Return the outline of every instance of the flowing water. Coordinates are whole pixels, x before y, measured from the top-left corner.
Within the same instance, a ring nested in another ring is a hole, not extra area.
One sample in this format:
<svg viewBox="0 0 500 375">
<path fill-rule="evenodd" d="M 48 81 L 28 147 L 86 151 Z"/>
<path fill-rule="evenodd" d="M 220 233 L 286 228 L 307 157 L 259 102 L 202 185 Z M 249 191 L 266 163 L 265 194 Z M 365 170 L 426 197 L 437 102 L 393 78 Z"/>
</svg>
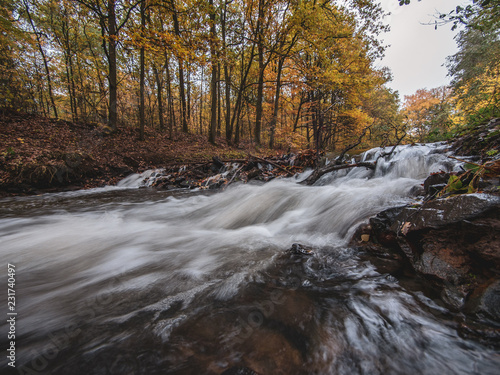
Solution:
<svg viewBox="0 0 500 375">
<path fill-rule="evenodd" d="M 220 193 L 181 191 L 172 192 L 132 188 L 153 175 L 129 177 L 118 187 L 1 200 L 0 213 L 0 244 L 5 276 L 8 263 L 15 265 L 16 321 L 15 330 L 16 374 L 223 374 L 265 374 L 498 374 L 500 359 L 498 351 L 459 334 L 454 315 L 419 291 L 405 289 L 395 277 L 377 272 L 374 266 L 346 244 L 356 227 L 381 210 L 412 201 L 412 194 L 430 172 L 459 168 L 445 156 L 442 144 L 398 147 L 393 156 L 379 159 L 376 171 L 360 168 L 323 177 L 315 186 L 298 185 L 298 179 L 276 180 L 264 185 L 235 185 Z M 10 345 L 4 318 L 0 340 L 3 347 Z M 382 150 L 367 151 L 364 160 L 376 160 Z M 11 369 L 2 354 L 0 371 Z M 6 292 L 1 295 L 2 306 L 7 306 Z"/>
</svg>

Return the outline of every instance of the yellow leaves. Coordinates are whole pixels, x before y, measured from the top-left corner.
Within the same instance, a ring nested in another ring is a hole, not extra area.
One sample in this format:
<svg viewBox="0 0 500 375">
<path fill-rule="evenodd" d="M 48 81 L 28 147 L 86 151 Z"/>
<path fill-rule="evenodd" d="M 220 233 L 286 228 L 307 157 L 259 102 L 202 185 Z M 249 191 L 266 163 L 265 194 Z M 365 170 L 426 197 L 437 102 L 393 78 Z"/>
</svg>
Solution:
<svg viewBox="0 0 500 375">
<path fill-rule="evenodd" d="M 414 95 L 405 96 L 405 101 L 403 107 L 403 113 L 407 120 L 407 124 L 409 127 L 409 135 L 414 137 L 416 141 L 422 142 L 427 140 L 431 133 L 440 133 L 444 134 L 449 129 L 452 124 L 451 113 L 451 89 L 445 86 L 428 90 L 424 89 L 417 90 Z"/>
<path fill-rule="evenodd" d="M 420 112 L 427 110 L 440 102 L 440 99 L 437 94 L 435 90 L 438 89 L 425 90 L 427 89 L 418 89 L 415 94 L 411 95 L 405 97 L 404 109 L 409 113 Z"/>
<path fill-rule="evenodd" d="M 276 129 L 275 136 L 276 141 L 275 142 L 277 146 L 283 149 L 289 149 L 294 150 L 305 149 L 308 143 L 306 137 L 296 132 L 295 133 L 289 125 L 285 127 L 279 127 Z"/>
<path fill-rule="evenodd" d="M 342 113 L 343 115 L 351 118 L 355 124 L 357 124 L 359 129 L 361 129 L 373 122 L 373 119 L 365 112 L 360 109 L 356 108 L 354 109 L 350 109 L 343 112 Z"/>
<path fill-rule="evenodd" d="M 160 31 L 148 29 L 142 33 L 139 31 L 124 30 L 123 35 L 123 42 L 128 45 L 137 48 L 143 48 L 152 53 L 161 53 L 167 50 L 177 58 L 187 61 L 190 60 L 192 61 L 197 59 L 196 50 L 191 41 L 187 41 L 177 36 L 173 33 L 166 31 Z"/>
<path fill-rule="evenodd" d="M 477 113 L 483 109 L 486 108 L 496 101 L 497 103 L 500 98 L 499 90 L 500 86 L 500 66 L 497 66 L 496 69 L 492 69 L 488 68 L 484 73 L 467 82 L 463 82 L 455 88 L 456 98 L 456 106 L 459 111 L 468 114 Z"/>
</svg>

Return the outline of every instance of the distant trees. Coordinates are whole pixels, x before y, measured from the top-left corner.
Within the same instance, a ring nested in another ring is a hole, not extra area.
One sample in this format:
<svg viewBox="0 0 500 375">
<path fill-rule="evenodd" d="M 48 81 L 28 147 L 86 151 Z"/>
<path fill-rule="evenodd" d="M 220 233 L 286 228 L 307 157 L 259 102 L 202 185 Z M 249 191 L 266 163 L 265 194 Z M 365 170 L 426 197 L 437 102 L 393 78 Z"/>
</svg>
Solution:
<svg viewBox="0 0 500 375">
<path fill-rule="evenodd" d="M 0 107 L 4 110 L 26 110 L 60 118 L 106 124 L 111 132 L 122 126 L 137 127 L 139 139 L 145 139 L 148 127 L 167 132 L 173 138 L 177 132 L 200 133 L 214 143 L 222 136 L 231 144 L 246 142 L 280 148 L 307 147 L 340 149 L 356 140 L 367 129 L 363 142 L 393 143 L 407 130 L 416 140 L 432 140 L 446 137 L 451 128 L 450 119 L 474 122 L 500 115 L 499 103 L 500 83 L 499 0 L 476 0 L 466 7 L 458 7 L 442 17 L 439 22 L 464 26 L 457 38 L 459 52 L 447 60 L 452 80 L 452 92 L 444 88 L 419 91 L 405 100 L 404 109 L 400 112 L 398 95 L 384 86 L 391 76 L 386 70 L 376 68 L 376 62 L 385 50 L 378 37 L 388 28 L 382 23 L 384 14 L 375 0 L 212 0 L 208 1 L 194 0 L 0 0 Z"/>
<path fill-rule="evenodd" d="M 451 87 L 452 91 L 448 95 L 448 106 L 453 106 L 454 112 L 453 116 L 455 122 L 463 126 L 487 122 L 489 119 L 500 116 L 500 33 L 500 0 L 474 0 L 466 6 L 458 6 L 446 14 L 442 14 L 436 22 L 436 26 L 440 24 L 452 24 L 452 29 L 461 28 L 456 38 L 459 50 L 456 54 L 448 58 L 447 65 L 452 80 Z M 401 5 L 410 3 L 410 0 L 398 0 Z M 439 118 L 436 122 L 443 122 Z"/>
<path fill-rule="evenodd" d="M 333 0 L 318 2 L 314 0 L 161 0 L 157 1 L 145 0 L 15 0 L 10 2 L 0 0 L 0 61 L 1 107 L 14 109 L 21 108 L 60 118 L 106 124 L 111 132 L 122 126 L 136 126 L 140 140 L 149 126 L 167 130 L 172 137 L 179 131 L 204 134 L 213 143 L 222 135 L 228 143 L 237 144 L 243 141 L 285 148 L 301 145 L 336 148 L 358 136 L 367 125 L 374 123 L 378 112 L 372 109 L 373 92 L 381 89 L 388 76 L 374 66 L 384 49 L 379 40 L 380 33 L 386 30 L 381 9 L 374 0 Z"/>
<path fill-rule="evenodd" d="M 407 135 L 407 122 L 405 124 L 403 112 L 400 108 L 400 101 L 398 92 L 383 86 L 377 87 L 371 91 L 371 95 L 366 101 L 365 105 L 371 118 L 373 118 L 373 122 L 369 134 L 369 145 L 375 144 L 383 147 L 398 143 L 403 136 Z"/>
<path fill-rule="evenodd" d="M 30 109 L 30 103 L 31 99 L 29 90 L 25 89 L 18 78 L 20 69 L 22 71 L 22 56 L 18 47 L 18 43 L 28 42 L 24 37 L 22 32 L 17 28 L 13 13 L 15 6 L 10 0 L 0 0 L 0 109 L 23 108 Z"/>
<path fill-rule="evenodd" d="M 453 129 L 453 123 L 452 119 L 453 113 L 453 109 L 451 99 L 451 89 L 445 86 L 428 90 L 424 89 L 417 90 L 416 94 L 406 96 L 403 105 L 403 115 L 405 116 L 409 134 L 415 141 L 422 142 L 441 140 L 446 138 Z"/>
<path fill-rule="evenodd" d="M 484 122 L 491 118 L 500 116 L 500 36 L 498 32 L 500 25 L 500 15 L 495 23 L 474 27 L 466 28 L 459 33 L 456 39 L 460 51 L 448 59 L 448 67 L 450 74 L 453 78 L 452 84 L 456 98 L 457 109 L 465 116 L 467 122 Z M 471 22 L 478 26 L 481 22 L 472 18 Z"/>
</svg>

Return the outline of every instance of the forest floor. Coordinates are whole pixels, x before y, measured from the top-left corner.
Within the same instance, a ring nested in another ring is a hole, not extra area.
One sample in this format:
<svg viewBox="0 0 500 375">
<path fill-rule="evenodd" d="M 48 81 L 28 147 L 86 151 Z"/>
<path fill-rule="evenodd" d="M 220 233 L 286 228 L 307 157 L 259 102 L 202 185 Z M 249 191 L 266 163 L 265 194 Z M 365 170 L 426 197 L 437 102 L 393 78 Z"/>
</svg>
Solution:
<svg viewBox="0 0 500 375">
<path fill-rule="evenodd" d="M 230 180 L 217 179 L 217 186 L 230 183 L 235 178 L 247 181 L 254 178 L 264 181 L 280 176 L 289 176 L 306 168 L 314 167 L 316 160 L 316 151 L 305 150 L 298 153 L 293 163 L 284 151 L 272 150 L 243 143 L 237 148 L 228 145 L 224 138 L 219 137 L 215 145 L 209 143 L 206 137 L 196 134 L 175 133 L 170 140 L 168 133 L 147 129 L 144 142 L 139 140 L 137 128 L 123 127 L 111 135 L 106 127 L 93 124 L 77 123 L 47 118 L 37 115 L 12 113 L 0 115 L 0 197 L 90 188 L 116 184 L 120 180 L 133 173 L 140 173 L 148 169 L 165 168 L 167 175 L 157 182 L 165 188 L 207 186 L 206 179 L 221 171 L 216 168 L 218 163 L 231 160 L 246 161 Z M 496 167 L 500 162 L 500 119 L 495 119 L 486 124 L 470 129 L 452 141 L 453 147 L 459 155 L 476 155 L 480 164 L 494 158 Z M 273 171 L 268 173 L 263 169 L 258 169 L 257 164 L 266 161 Z"/>
<path fill-rule="evenodd" d="M 254 147 L 248 144 L 243 144 L 238 148 L 229 146 L 223 138 L 218 138 L 216 145 L 210 144 L 205 136 L 180 133 L 174 134 L 173 139 L 169 139 L 168 132 L 158 132 L 147 128 L 144 141 L 139 141 L 137 129 L 123 127 L 113 134 L 107 134 L 105 127 L 46 118 L 38 115 L 20 114 L 5 114 L 0 117 L 0 197 L 13 195 L 36 194 L 43 192 L 71 190 L 114 184 L 127 175 L 149 169 L 185 165 L 208 162 L 215 156 L 222 160 L 246 158 L 249 154 L 263 156 L 272 152 L 267 149 Z"/>
</svg>

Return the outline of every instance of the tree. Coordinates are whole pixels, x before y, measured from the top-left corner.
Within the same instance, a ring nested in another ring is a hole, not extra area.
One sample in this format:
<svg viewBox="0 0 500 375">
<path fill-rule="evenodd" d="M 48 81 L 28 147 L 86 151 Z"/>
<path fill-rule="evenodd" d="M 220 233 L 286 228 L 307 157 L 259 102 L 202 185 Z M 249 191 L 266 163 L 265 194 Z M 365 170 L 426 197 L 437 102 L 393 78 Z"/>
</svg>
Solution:
<svg viewBox="0 0 500 375">
<path fill-rule="evenodd" d="M 448 58 L 447 66 L 450 74 L 453 78 L 452 82 L 458 109 L 473 122 L 482 122 L 487 121 L 491 118 L 500 116 L 500 37 L 497 29 L 468 27 L 461 31 L 456 38 L 459 50 L 456 54 Z M 477 24 L 480 22 L 472 19 L 472 23 Z"/>
<path fill-rule="evenodd" d="M 52 86 L 52 79 L 50 70 L 49 65 L 48 58 L 43 47 L 43 44 L 41 40 L 41 34 L 38 30 L 35 24 L 35 20 L 33 18 L 30 5 L 28 0 L 23 0 L 24 10 L 27 19 L 32 29 L 32 31 L 35 36 L 38 49 L 42 58 L 46 76 L 48 88 L 48 93 L 50 100 L 53 112 L 55 117 L 58 118 L 58 113 L 54 97 Z"/>
<path fill-rule="evenodd" d="M 107 0 L 106 5 L 99 0 L 75 0 L 89 9 L 98 18 L 101 29 L 102 41 L 102 47 L 108 61 L 108 88 L 109 92 L 108 113 L 108 125 L 112 131 L 116 131 L 118 122 L 117 101 L 117 89 L 118 85 L 117 76 L 117 45 L 119 38 L 119 32 L 126 24 L 130 17 L 133 10 L 139 5 L 141 1 L 133 1 L 127 4 L 126 0 Z"/>
<path fill-rule="evenodd" d="M 141 141 L 144 140 L 145 122 L 145 47 L 143 43 L 140 48 L 140 87 L 139 122 L 140 133 L 139 138 Z M 145 29 L 146 23 L 146 0 L 141 0 L 140 5 L 140 10 L 141 28 L 140 26 L 141 33 L 141 37 L 144 38 Z"/>
<path fill-rule="evenodd" d="M 428 90 L 424 89 L 417 90 L 414 95 L 405 96 L 405 101 L 403 107 L 403 113 L 407 120 L 407 124 L 409 135 L 419 142 L 442 140 L 446 138 L 447 134 L 452 129 L 452 107 L 450 99 L 451 91 L 449 87 L 444 86 Z"/>
<path fill-rule="evenodd" d="M 32 107 L 28 104 L 29 98 L 29 91 L 22 85 L 20 75 L 21 68 L 17 46 L 17 43 L 28 43 L 20 29 L 15 24 L 13 13 L 15 6 L 13 2 L 5 0 L 0 0 L 0 109 L 5 109 L 14 110 Z"/>
<path fill-rule="evenodd" d="M 472 3 L 465 6 L 459 5 L 448 13 L 440 14 L 439 17 L 440 21 L 436 20 L 435 23 L 436 27 L 441 24 L 452 24 L 452 30 L 456 29 L 460 25 L 478 30 L 493 29 L 498 29 L 500 21 L 500 0 L 472 0 Z M 400 5 L 406 5 L 410 4 L 410 0 L 398 0 Z"/>
<path fill-rule="evenodd" d="M 55 109 L 61 118 L 109 124 L 110 130 L 116 130 L 119 112 L 121 126 L 134 126 L 142 139 L 148 126 L 158 123 L 160 129 L 168 128 L 171 138 L 176 130 L 190 131 L 190 117 L 199 119 L 199 132 L 214 142 L 217 134 L 224 133 L 229 144 L 244 140 L 273 147 L 277 144 L 304 145 L 306 139 L 320 147 L 336 148 L 336 144 L 348 143 L 372 121 L 369 102 L 371 91 L 383 84 L 384 78 L 373 65 L 381 50 L 377 37 L 380 30 L 381 14 L 373 0 L 355 0 L 318 2 L 313 0 L 226 0 L 203 2 L 196 0 L 165 0 L 156 2 L 144 0 L 68 0 L 54 1 L 17 0 L 15 7 L 28 4 L 34 29 L 26 16 L 15 25 L 26 36 L 34 36 L 29 44 L 10 29 L 4 34 L 6 42 L 2 59 L 16 72 L 20 86 L 24 87 L 34 109 L 44 114 L 53 114 Z M 33 29 L 40 38 L 38 44 Z"/>
<path fill-rule="evenodd" d="M 370 131 L 369 143 L 365 145 L 370 146 L 375 145 L 384 147 L 397 143 L 401 136 L 407 130 L 403 121 L 404 116 L 400 108 L 400 101 L 398 92 L 390 89 L 384 86 L 379 86 L 370 92 L 369 96 L 365 101 L 363 106 L 373 121 Z"/>
<path fill-rule="evenodd" d="M 215 144 L 217 121 L 218 98 L 217 81 L 217 62 L 216 39 L 216 11 L 213 0 L 209 0 L 209 20 L 210 25 L 209 42 L 210 46 L 211 76 L 210 92 L 211 102 L 210 111 L 211 111 L 209 135 L 209 143 Z"/>
<path fill-rule="evenodd" d="M 376 35 L 385 29 L 377 23 L 382 14 L 380 8 L 369 2 L 354 3 L 360 7 L 353 11 L 324 4 L 317 6 L 304 6 L 300 11 L 301 38 L 295 61 L 301 74 L 304 78 L 302 88 L 305 92 L 303 116 L 306 116 L 305 125 L 309 139 L 311 132 L 315 147 L 319 149 L 327 147 L 334 149 L 338 143 L 349 143 L 349 138 L 356 138 L 373 121 L 363 107 L 363 102 L 371 90 L 385 82 L 386 78 L 372 66 L 373 62 L 383 50 L 376 42 Z"/>
<path fill-rule="evenodd" d="M 500 116 L 500 36 L 498 32 L 500 25 L 500 0 L 473 0 L 471 4 L 464 6 L 458 6 L 446 14 L 441 14 L 435 25 L 452 24 L 452 29 L 463 26 L 456 39 L 460 51 L 448 58 L 447 64 L 452 81 L 452 85 L 454 93 L 456 109 L 460 111 L 466 122 L 474 123 L 487 121 L 491 118 Z M 410 0 L 399 0 L 400 5 L 410 4 Z"/>
</svg>

